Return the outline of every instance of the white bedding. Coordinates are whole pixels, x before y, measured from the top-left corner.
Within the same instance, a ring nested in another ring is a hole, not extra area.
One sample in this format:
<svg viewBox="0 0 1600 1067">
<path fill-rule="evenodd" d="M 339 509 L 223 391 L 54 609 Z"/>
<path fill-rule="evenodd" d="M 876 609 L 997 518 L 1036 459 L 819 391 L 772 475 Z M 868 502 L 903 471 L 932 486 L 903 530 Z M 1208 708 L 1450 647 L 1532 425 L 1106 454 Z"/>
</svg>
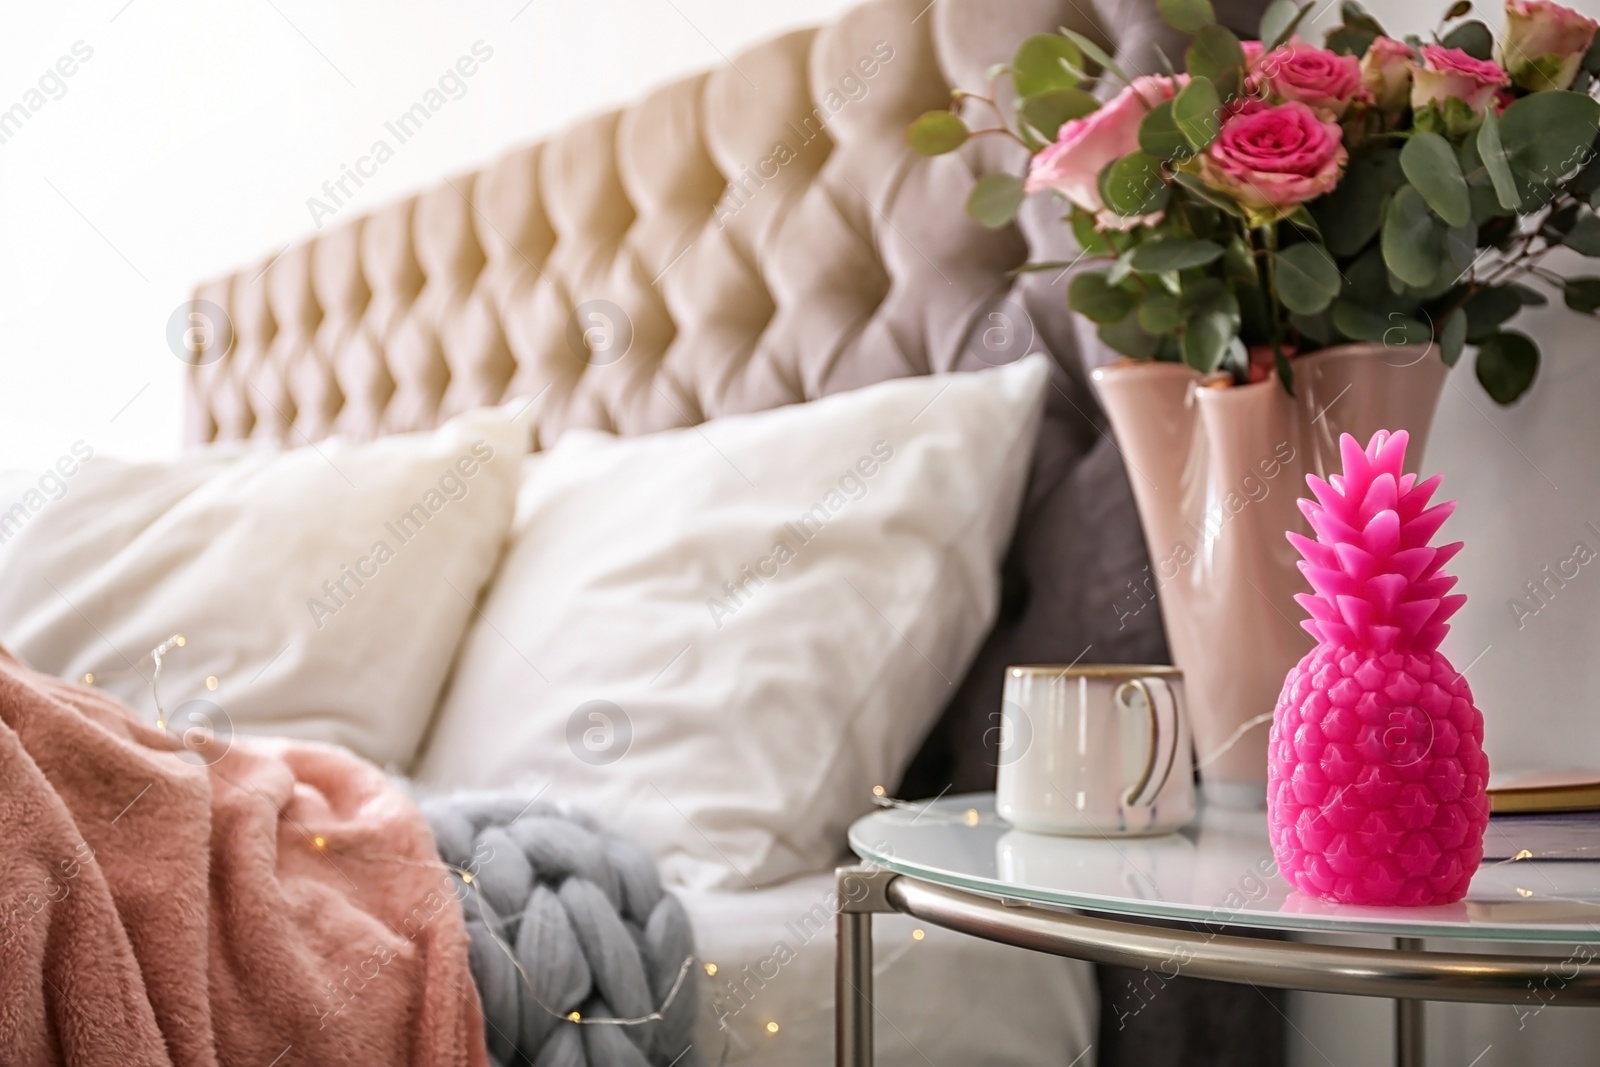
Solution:
<svg viewBox="0 0 1600 1067">
<path fill-rule="evenodd" d="M 1091 1067 L 1099 1002 L 1090 965 L 978 940 L 896 914 L 875 916 L 876 1044 L 879 1067 L 1037 1067 Z M 693 923 L 699 957 L 718 969 L 713 977 L 700 972 L 700 1013 L 695 1040 L 708 1067 L 746 1065 L 765 1067 L 822 1067 L 833 1062 L 833 917 L 824 901 L 834 882 L 830 872 L 804 876 L 777 886 L 743 892 L 676 889 Z"/>
</svg>

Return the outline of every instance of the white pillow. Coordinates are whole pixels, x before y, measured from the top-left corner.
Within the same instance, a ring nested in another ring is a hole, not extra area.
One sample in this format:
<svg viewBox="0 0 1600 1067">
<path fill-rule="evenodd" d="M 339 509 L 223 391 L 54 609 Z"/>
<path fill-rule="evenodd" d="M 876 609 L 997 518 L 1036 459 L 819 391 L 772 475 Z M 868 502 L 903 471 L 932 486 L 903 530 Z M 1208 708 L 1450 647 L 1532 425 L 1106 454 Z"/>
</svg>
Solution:
<svg viewBox="0 0 1600 1067">
<path fill-rule="evenodd" d="M 165 654 L 158 692 L 169 716 L 197 698 L 217 706 L 192 705 L 172 720 L 175 732 L 201 725 L 340 743 L 381 764 L 406 765 L 412 760 L 477 597 L 493 568 L 512 516 L 527 434 L 501 408 L 462 417 L 437 430 L 357 444 L 334 440 L 288 451 L 232 448 L 203 450 L 168 463 L 125 463 L 97 457 L 57 464 L 44 489 L 0 513 L 0 642 L 38 669 L 76 679 L 92 673 L 95 683 L 153 716 L 150 651 L 174 633 L 186 642 Z"/>
<path fill-rule="evenodd" d="M 850 821 L 870 808 L 872 785 L 893 786 L 961 679 L 997 612 L 999 567 L 1020 505 L 1048 373 L 1042 356 L 1003 369 L 892 381 L 804 404 L 636 438 L 574 432 L 529 462 L 506 557 L 468 634 L 417 772 L 428 787 L 551 786 L 549 795 L 579 804 L 656 850 L 668 878 L 680 884 L 735 887 L 775 882 L 834 862 Z"/>
</svg>

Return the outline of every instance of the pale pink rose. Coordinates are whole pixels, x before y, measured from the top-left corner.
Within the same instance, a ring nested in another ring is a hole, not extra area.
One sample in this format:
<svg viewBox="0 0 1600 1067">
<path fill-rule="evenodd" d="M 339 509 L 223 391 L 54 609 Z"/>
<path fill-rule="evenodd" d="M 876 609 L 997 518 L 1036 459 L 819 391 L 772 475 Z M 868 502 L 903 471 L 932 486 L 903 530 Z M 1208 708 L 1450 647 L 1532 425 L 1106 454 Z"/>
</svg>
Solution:
<svg viewBox="0 0 1600 1067">
<path fill-rule="evenodd" d="M 1265 47 L 1264 43 L 1258 40 L 1247 40 L 1240 42 L 1245 62 L 1245 69 L 1248 73 L 1255 68 L 1264 52 Z"/>
<path fill-rule="evenodd" d="M 1340 126 L 1298 100 L 1272 106 L 1252 100 L 1225 122 L 1217 138 L 1200 158 L 1200 178 L 1209 186 L 1225 193 L 1257 215 L 1282 214 L 1287 208 L 1330 192 L 1337 184 L 1347 159 Z"/>
<path fill-rule="evenodd" d="M 1592 45 L 1600 23 L 1577 12 L 1548 0 L 1508 0 L 1506 7 L 1506 28 L 1502 52 L 1503 63 L 1519 86 L 1532 90 L 1566 89 L 1572 84 L 1584 55 Z"/>
<path fill-rule="evenodd" d="M 1341 118 L 1352 103 L 1367 98 L 1363 85 L 1360 61 L 1355 56 L 1342 55 L 1306 44 L 1291 44 L 1276 50 L 1261 58 L 1256 68 L 1256 75 L 1269 93 L 1283 101 L 1296 101 Z"/>
<path fill-rule="evenodd" d="M 1414 109 L 1433 104 L 1443 108 L 1446 100 L 1453 97 L 1463 100 L 1474 113 L 1481 115 L 1495 98 L 1497 90 L 1510 82 L 1505 70 L 1492 61 L 1479 60 L 1461 50 L 1428 43 L 1422 47 L 1422 64 L 1412 63 L 1411 103 Z"/>
<path fill-rule="evenodd" d="M 1175 97 L 1174 80 L 1163 76 L 1145 76 L 1137 78 L 1116 96 L 1089 115 L 1063 123 L 1053 144 L 1040 151 L 1031 161 L 1024 189 L 1029 193 L 1050 188 L 1081 209 L 1095 214 L 1100 225 L 1127 229 L 1147 219 L 1124 218 L 1106 209 L 1098 190 L 1098 174 L 1110 163 L 1139 149 L 1138 132 L 1141 121 L 1152 108 Z M 1179 75 L 1176 80 L 1179 87 L 1187 83 L 1187 75 Z"/>
<path fill-rule="evenodd" d="M 1384 112 L 1397 113 L 1403 111 L 1408 104 L 1411 86 L 1411 66 L 1414 60 L 1412 49 L 1402 41 L 1380 36 L 1372 42 L 1360 63 L 1362 83 L 1377 107 Z"/>
</svg>

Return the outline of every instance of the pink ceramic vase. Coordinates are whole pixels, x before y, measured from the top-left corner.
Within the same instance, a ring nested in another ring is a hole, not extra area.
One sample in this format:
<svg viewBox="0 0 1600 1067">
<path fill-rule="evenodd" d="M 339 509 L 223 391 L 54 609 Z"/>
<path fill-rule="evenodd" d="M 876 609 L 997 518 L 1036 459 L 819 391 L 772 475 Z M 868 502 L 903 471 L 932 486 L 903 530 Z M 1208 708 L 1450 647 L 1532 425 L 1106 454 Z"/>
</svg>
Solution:
<svg viewBox="0 0 1600 1067">
<path fill-rule="evenodd" d="M 1300 613 L 1293 596 L 1306 589 L 1293 548 L 1282 538 L 1285 529 L 1309 530 L 1295 504 L 1308 475 L 1337 470 L 1339 434 L 1347 431 L 1364 441 L 1382 427 L 1407 429 L 1419 457 L 1448 371 L 1435 349 L 1364 344 L 1335 347 L 1295 359 L 1293 396 L 1275 379 L 1230 388 L 1207 388 L 1195 371 L 1182 364 L 1125 361 L 1097 369 L 1093 376 L 1128 471 L 1151 562 L 1150 571 L 1105 609 L 1127 624 L 1131 615 L 1160 611 L 1174 663 L 1181 667 L 1205 797 L 1213 805 L 1259 809 L 1266 804 L 1268 722 L 1285 676 L 1312 644 L 1293 621 Z"/>
<path fill-rule="evenodd" d="M 1421 481 L 1403 470 L 1408 434 L 1378 431 L 1364 450 L 1349 434 L 1340 439 L 1344 473 L 1306 479 L 1315 497 L 1298 501 L 1316 538 L 1289 531 L 1288 540 L 1304 557 L 1299 567 L 1314 591 L 1295 598 L 1311 617 L 1301 624 L 1318 642 L 1287 675 L 1276 707 L 1269 745 L 1268 819 L 1272 846 L 1281 874 L 1299 890 L 1325 900 L 1352 904 L 1421 906 L 1453 903 L 1464 897 L 1482 855 L 1489 808 L 1486 790 L 1488 762 L 1482 748 L 1483 722 L 1465 679 L 1437 649 L 1464 597 L 1448 593 L 1456 581 L 1441 570 L 1462 544 L 1429 544 L 1456 504 L 1428 505 L 1440 477 Z"/>
</svg>

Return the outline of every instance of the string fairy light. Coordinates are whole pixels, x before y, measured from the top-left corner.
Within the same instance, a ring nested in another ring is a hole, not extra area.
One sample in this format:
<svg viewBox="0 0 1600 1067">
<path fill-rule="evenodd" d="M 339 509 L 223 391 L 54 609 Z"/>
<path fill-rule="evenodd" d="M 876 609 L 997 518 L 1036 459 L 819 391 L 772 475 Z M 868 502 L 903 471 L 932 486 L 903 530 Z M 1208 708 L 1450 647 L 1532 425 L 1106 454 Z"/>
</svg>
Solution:
<svg viewBox="0 0 1600 1067">
<path fill-rule="evenodd" d="M 662 1021 L 684 986 L 687 976 L 698 960 L 692 954 L 685 956 L 669 989 L 659 1006 L 647 1014 L 633 1017 L 586 1016 L 576 1010 L 562 1011 L 551 1007 L 539 999 L 530 976 L 510 945 L 490 923 L 483 923 L 484 927 L 494 945 L 512 963 L 528 996 L 537 1007 L 553 1018 L 579 1025 L 634 1027 Z M 485 914 L 481 882 L 470 869 L 443 861 L 426 861 L 398 855 L 374 855 L 340 848 L 321 835 L 316 835 L 312 842 L 317 851 L 367 863 L 390 863 L 454 875 L 471 890 L 479 907 L 479 914 Z M 718 969 L 715 963 L 703 963 L 707 975 L 714 975 Z"/>
<path fill-rule="evenodd" d="M 888 796 L 882 785 L 873 787 L 872 794 L 874 803 L 878 808 L 915 813 L 916 821 L 926 820 L 937 823 L 976 827 L 984 823 L 984 817 L 978 809 L 970 807 L 957 812 L 934 809 L 931 801 L 918 802 L 908 801 Z"/>
<path fill-rule="evenodd" d="M 113 676 L 139 670 L 140 664 L 149 659 L 155 668 L 147 683 L 156 713 L 156 725 L 158 729 L 166 730 L 166 713 L 160 698 L 158 687 L 166 655 L 175 648 L 184 648 L 187 644 L 187 638 L 181 633 L 174 633 L 137 660 L 122 668 L 110 668 L 97 672 L 85 672 L 82 677 L 83 684 L 94 686 L 100 678 L 109 675 Z M 208 676 L 206 683 L 208 689 L 215 690 L 218 684 L 215 676 Z"/>
</svg>

